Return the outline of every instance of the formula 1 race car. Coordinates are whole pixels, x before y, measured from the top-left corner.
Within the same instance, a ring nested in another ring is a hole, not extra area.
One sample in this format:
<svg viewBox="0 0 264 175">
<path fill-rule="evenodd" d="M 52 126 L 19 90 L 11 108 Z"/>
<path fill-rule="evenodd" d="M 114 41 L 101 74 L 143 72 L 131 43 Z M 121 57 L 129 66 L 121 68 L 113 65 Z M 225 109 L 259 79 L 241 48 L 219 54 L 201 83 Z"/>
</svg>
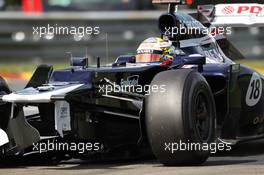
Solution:
<svg viewBox="0 0 264 175">
<path fill-rule="evenodd" d="M 211 154 L 210 149 L 203 149 L 208 145 L 215 143 L 226 143 L 225 148 L 240 141 L 264 137 L 264 77 L 257 72 L 239 64 L 234 63 L 234 59 L 243 58 L 242 54 L 227 40 L 224 34 L 211 35 L 208 29 L 213 27 L 213 23 L 217 18 L 211 19 L 208 11 L 199 12 L 193 15 L 177 12 L 175 6 L 186 2 L 177 0 L 165 1 L 153 1 L 157 3 L 166 3 L 170 5 L 169 12 L 161 16 L 159 20 L 159 27 L 161 34 L 161 38 L 150 38 L 144 41 L 139 47 L 136 55 L 129 55 L 121 56 L 110 66 L 101 66 L 99 57 L 96 66 L 89 66 L 87 58 L 72 58 L 70 68 L 61 70 L 55 70 L 50 66 L 39 66 L 24 90 L 14 92 L 10 91 L 3 79 L 0 80 L 0 135 L 1 157 L 16 156 L 25 156 L 30 154 L 57 151 L 75 157 L 88 157 L 101 156 L 109 154 L 113 156 L 123 152 L 128 157 L 138 154 L 143 155 L 149 153 L 154 155 L 163 165 L 191 165 L 204 163 Z M 179 28 L 199 30 L 200 32 L 191 32 L 180 33 L 175 30 Z M 85 151 L 77 151 L 84 147 L 81 143 L 85 144 Z M 181 143 L 185 143 L 184 149 L 179 148 Z M 193 144 L 198 149 L 190 149 Z M 229 4 L 230 7 L 238 5 Z M 203 24 L 207 24 L 206 28 Z"/>
</svg>

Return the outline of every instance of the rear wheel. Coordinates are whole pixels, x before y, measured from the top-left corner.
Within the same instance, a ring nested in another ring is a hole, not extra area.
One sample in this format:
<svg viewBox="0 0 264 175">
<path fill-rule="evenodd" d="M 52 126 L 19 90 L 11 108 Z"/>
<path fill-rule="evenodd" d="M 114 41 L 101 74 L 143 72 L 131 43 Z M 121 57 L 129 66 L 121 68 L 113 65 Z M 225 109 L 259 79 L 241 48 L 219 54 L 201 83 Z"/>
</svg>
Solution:
<svg viewBox="0 0 264 175">
<path fill-rule="evenodd" d="M 146 98 L 146 127 L 148 139 L 155 155 L 160 162 L 166 165 L 189 165 L 200 164 L 206 161 L 210 154 L 210 149 L 202 149 L 204 144 L 208 145 L 215 140 L 215 120 L 216 114 L 213 96 L 209 86 L 204 77 L 196 71 L 187 69 L 180 70 L 173 70 L 160 73 L 154 78 L 151 84 L 153 86 L 164 86 L 167 92 L 161 92 L 153 93 Z"/>
</svg>

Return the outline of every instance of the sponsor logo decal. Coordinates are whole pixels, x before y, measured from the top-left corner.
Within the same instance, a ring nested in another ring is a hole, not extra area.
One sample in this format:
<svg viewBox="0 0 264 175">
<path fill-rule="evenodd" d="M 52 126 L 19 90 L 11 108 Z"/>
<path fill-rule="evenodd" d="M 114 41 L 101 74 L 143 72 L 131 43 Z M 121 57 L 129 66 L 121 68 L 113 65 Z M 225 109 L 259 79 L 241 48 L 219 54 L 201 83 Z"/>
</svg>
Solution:
<svg viewBox="0 0 264 175">
<path fill-rule="evenodd" d="M 258 117 L 254 118 L 253 123 L 255 125 L 262 124 L 264 121 L 264 116 L 262 117 Z"/>
<path fill-rule="evenodd" d="M 135 75 L 127 77 L 126 81 L 125 79 L 121 79 L 120 85 L 123 86 L 137 86 L 139 82 L 139 75 Z"/>
<path fill-rule="evenodd" d="M 235 10 L 234 7 L 230 6 L 227 6 L 223 8 L 222 12 L 225 14 L 230 14 L 234 13 Z"/>
<path fill-rule="evenodd" d="M 238 4 L 233 4 L 231 5 L 218 5 L 220 8 L 218 12 L 225 15 L 256 15 L 260 14 L 264 12 L 264 5 L 256 4 Z"/>
<path fill-rule="evenodd" d="M 237 12 L 238 14 L 245 13 L 252 13 L 250 14 L 255 13 L 257 14 L 263 11 L 263 8 L 264 6 L 256 5 L 252 6 L 239 6 L 238 8 L 238 12 Z"/>
</svg>

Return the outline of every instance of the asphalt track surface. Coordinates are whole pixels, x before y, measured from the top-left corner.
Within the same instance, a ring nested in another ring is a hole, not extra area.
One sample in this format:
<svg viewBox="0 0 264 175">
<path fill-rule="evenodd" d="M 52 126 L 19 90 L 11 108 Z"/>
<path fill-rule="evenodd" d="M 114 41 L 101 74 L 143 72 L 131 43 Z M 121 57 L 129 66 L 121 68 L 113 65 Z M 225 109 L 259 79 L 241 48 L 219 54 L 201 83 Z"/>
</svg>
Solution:
<svg viewBox="0 0 264 175">
<path fill-rule="evenodd" d="M 65 161 L 55 164 L 39 164 L 27 162 L 16 163 L 9 165 L 0 165 L 0 175 L 208 175 L 255 175 L 264 175 L 264 140 L 260 140 L 258 141 L 252 141 L 247 143 L 243 143 L 234 148 L 231 152 L 227 152 L 216 155 L 210 158 L 206 163 L 201 166 L 189 167 L 166 167 L 162 165 L 155 160 L 129 160 L 116 162 L 95 162 L 79 160 L 71 160 Z"/>
<path fill-rule="evenodd" d="M 264 175 L 264 139 L 261 140 L 248 142 L 239 144 L 229 152 L 220 153 L 209 158 L 207 162 L 201 166 L 181 167 L 165 167 L 154 159 L 140 160 L 109 161 L 108 162 L 104 161 L 96 162 L 80 160 L 74 159 L 57 163 L 46 164 L 33 162 L 35 160 L 28 161 L 24 161 L 8 164 L 0 164 L 0 175 L 208 175 Z"/>
</svg>

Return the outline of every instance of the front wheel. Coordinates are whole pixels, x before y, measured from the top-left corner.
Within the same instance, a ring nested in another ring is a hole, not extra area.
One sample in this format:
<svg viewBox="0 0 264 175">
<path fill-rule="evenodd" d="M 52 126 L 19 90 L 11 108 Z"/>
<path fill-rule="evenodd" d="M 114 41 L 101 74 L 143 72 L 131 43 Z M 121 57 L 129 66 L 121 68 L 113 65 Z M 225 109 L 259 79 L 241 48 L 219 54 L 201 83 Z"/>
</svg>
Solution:
<svg viewBox="0 0 264 175">
<path fill-rule="evenodd" d="M 196 71 L 188 69 L 182 69 L 180 70 L 173 70 L 160 73 L 155 76 L 150 86 L 164 86 L 166 90 L 165 92 L 161 92 L 153 93 L 146 98 L 146 111 L 145 120 L 147 135 L 153 152 L 159 161 L 165 165 L 195 165 L 200 164 L 206 161 L 210 154 L 210 150 L 202 150 L 202 144 L 209 144 L 215 140 L 215 118 L 216 116 L 214 99 L 210 88 L 204 77 Z"/>
</svg>

